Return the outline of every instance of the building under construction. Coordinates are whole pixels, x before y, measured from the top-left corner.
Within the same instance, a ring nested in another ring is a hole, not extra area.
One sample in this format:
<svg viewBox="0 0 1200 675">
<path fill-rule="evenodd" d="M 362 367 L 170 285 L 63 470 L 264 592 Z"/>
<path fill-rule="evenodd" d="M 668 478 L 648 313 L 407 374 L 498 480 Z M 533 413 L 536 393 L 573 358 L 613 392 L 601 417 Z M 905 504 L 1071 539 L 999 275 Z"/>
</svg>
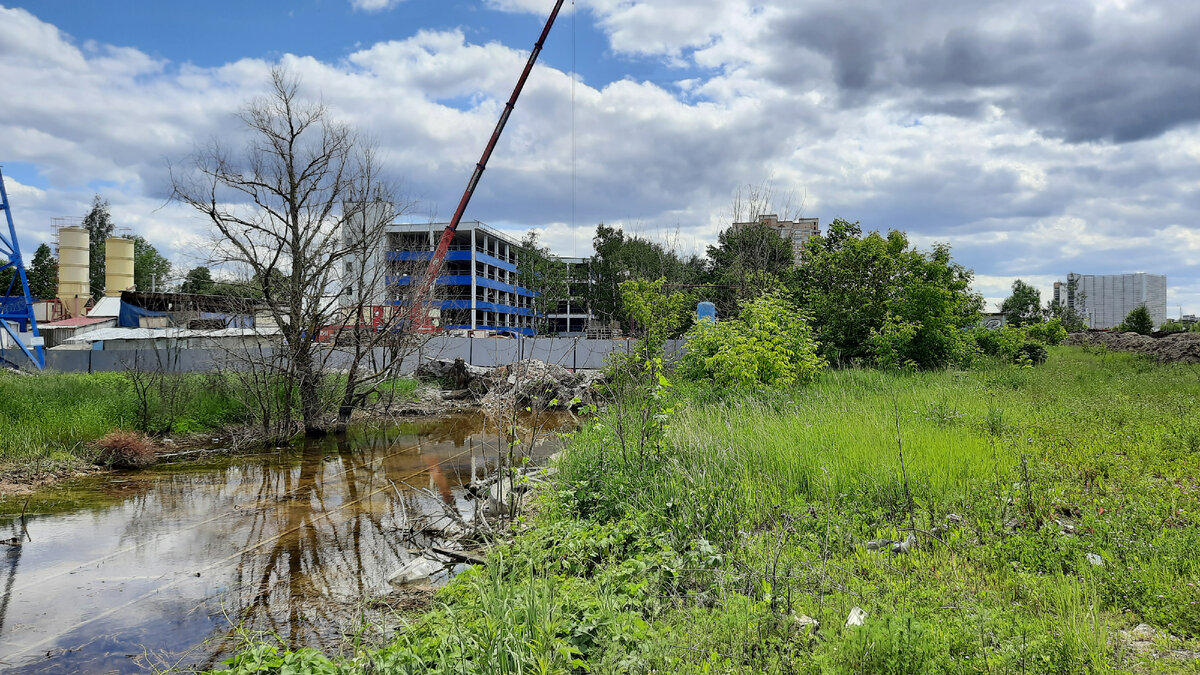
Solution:
<svg viewBox="0 0 1200 675">
<path fill-rule="evenodd" d="M 461 223 L 455 233 L 437 279 L 433 307 L 439 311 L 441 327 L 448 330 L 479 330 L 528 335 L 535 334 L 534 292 L 518 285 L 519 242 L 499 231 L 476 221 Z M 426 262 L 431 258 L 445 223 L 391 224 L 386 227 L 387 249 L 382 252 L 387 264 L 386 291 L 382 287 L 370 301 L 373 305 L 384 305 L 403 300 L 403 291 L 413 283 L 422 266 L 412 264 Z"/>
<path fill-rule="evenodd" d="M 1156 328 L 1163 324 L 1167 317 L 1167 291 L 1166 276 L 1143 273 L 1108 275 L 1098 275 L 1069 273 L 1067 283 L 1056 282 L 1054 288 L 1054 302 L 1064 303 L 1074 309 L 1088 321 L 1089 327 L 1097 329 L 1110 329 L 1121 323 L 1131 311 L 1141 305 L 1146 306 Z"/>
</svg>

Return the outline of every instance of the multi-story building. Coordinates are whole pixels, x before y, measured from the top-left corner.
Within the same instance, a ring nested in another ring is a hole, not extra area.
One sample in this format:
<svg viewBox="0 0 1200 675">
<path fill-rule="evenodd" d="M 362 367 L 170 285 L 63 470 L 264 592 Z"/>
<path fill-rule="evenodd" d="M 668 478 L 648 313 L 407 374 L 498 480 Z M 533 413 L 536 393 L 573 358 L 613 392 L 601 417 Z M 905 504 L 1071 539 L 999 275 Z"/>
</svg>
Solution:
<svg viewBox="0 0 1200 675">
<path fill-rule="evenodd" d="M 1121 323 L 1131 311 L 1140 305 L 1146 305 L 1156 328 L 1166 321 L 1166 276 L 1142 273 L 1111 275 L 1095 275 L 1070 273 L 1066 284 L 1058 281 L 1055 285 L 1054 300 L 1061 303 L 1064 296 L 1067 306 L 1075 309 L 1087 320 L 1090 328 L 1109 329 Z"/>
<path fill-rule="evenodd" d="M 567 283 L 567 298 L 559 301 L 556 308 L 546 314 L 548 331 L 562 335 L 582 335 L 586 330 L 589 322 L 593 319 L 589 300 L 594 289 L 594 279 L 591 273 L 591 258 L 571 257 L 558 256 L 556 260 L 566 265 Z"/>
<path fill-rule="evenodd" d="M 531 335 L 536 332 L 533 292 L 517 284 L 520 243 L 511 237 L 480 222 L 460 222 L 436 282 L 432 308 L 439 310 L 441 328 L 448 329 L 488 330 Z M 386 265 L 386 284 L 373 294 L 371 304 L 384 305 L 407 301 L 403 292 L 419 278 L 437 245 L 447 223 L 395 223 L 387 226 L 385 247 L 377 253 L 374 261 L 347 263 L 348 272 L 354 265 L 367 270 L 381 263 Z"/>
<path fill-rule="evenodd" d="M 799 218 L 793 221 L 781 221 L 776 214 L 760 214 L 756 221 L 733 223 L 734 229 L 755 225 L 763 225 L 777 231 L 781 237 L 792 245 L 794 264 L 797 268 L 803 265 L 805 257 L 805 247 L 811 238 L 820 234 L 818 218 Z"/>
</svg>

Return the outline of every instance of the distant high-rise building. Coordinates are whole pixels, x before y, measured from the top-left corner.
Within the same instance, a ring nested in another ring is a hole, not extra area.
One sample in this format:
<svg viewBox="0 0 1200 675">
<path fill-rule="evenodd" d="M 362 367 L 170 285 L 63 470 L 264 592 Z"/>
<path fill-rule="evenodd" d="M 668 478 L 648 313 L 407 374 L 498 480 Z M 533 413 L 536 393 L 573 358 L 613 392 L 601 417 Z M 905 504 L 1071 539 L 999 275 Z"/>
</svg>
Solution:
<svg viewBox="0 0 1200 675">
<path fill-rule="evenodd" d="M 1067 283 L 1056 282 L 1054 286 L 1054 297 L 1056 302 L 1063 302 L 1064 295 L 1066 305 L 1075 309 L 1087 320 L 1089 327 L 1099 329 L 1110 329 L 1121 323 L 1131 311 L 1140 305 L 1146 305 L 1156 328 L 1166 321 L 1166 276 L 1143 273 L 1112 275 L 1093 275 L 1070 273 Z"/>
<path fill-rule="evenodd" d="M 793 251 L 794 266 L 798 267 L 802 266 L 804 261 L 804 249 L 807 243 L 811 238 L 820 234 L 818 218 L 798 218 L 793 221 L 781 221 L 776 214 L 760 214 L 757 221 L 733 223 L 734 229 L 755 225 L 763 225 L 777 231 L 782 238 L 791 244 Z"/>
</svg>

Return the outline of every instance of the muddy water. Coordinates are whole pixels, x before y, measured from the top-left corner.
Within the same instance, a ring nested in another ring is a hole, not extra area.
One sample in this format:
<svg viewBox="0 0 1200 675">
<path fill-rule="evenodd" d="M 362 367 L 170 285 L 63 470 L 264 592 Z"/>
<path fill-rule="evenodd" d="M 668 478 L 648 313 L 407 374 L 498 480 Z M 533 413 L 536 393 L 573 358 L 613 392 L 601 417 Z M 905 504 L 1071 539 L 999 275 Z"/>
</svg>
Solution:
<svg viewBox="0 0 1200 675">
<path fill-rule="evenodd" d="M 0 503 L 0 538 L 23 535 L 18 515 L 24 506 L 29 542 L 0 549 L 0 673 L 139 673 L 170 664 L 210 668 L 237 649 L 242 631 L 268 631 L 289 644 L 339 649 L 358 632 L 367 640 L 390 628 L 377 600 L 393 590 L 386 579 L 411 556 L 413 524 L 442 511 L 439 500 L 470 514 L 474 509 L 459 486 L 491 469 L 511 445 L 477 415 L 462 415 L 374 430 L 258 455 L 162 465 L 150 470 L 78 479 L 18 500 Z M 535 442 L 527 432 L 520 446 L 536 455 L 554 452 L 559 441 L 544 431 Z M 365 617 L 375 626 L 359 631 Z M 555 419 L 553 425 L 561 429 L 569 420 Z"/>
</svg>

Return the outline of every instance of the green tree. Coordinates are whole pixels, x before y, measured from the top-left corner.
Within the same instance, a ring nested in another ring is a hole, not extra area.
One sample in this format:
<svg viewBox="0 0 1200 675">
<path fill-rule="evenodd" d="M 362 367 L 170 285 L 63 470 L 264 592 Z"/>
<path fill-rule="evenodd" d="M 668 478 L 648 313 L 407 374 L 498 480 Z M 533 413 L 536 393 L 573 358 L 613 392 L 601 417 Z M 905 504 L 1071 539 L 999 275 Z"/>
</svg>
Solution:
<svg viewBox="0 0 1200 675">
<path fill-rule="evenodd" d="M 876 361 L 889 365 L 913 364 L 921 368 L 939 368 L 952 365 L 967 366 L 973 361 L 978 351 L 966 329 L 976 324 L 983 305 L 982 297 L 969 291 L 973 273 L 954 262 L 947 245 L 939 244 L 927 252 L 909 250 L 901 257 L 902 269 L 894 295 L 888 302 L 888 318 L 883 328 L 873 332 L 869 347 Z"/>
<path fill-rule="evenodd" d="M 1073 275 L 1068 275 L 1067 288 L 1067 298 L 1072 299 L 1071 304 L 1061 301 L 1048 300 L 1044 312 L 1046 317 L 1059 319 L 1064 329 L 1069 332 L 1077 332 L 1087 330 L 1087 318 L 1076 308 L 1084 306 L 1086 300 L 1086 294 L 1078 291 L 1078 279 Z"/>
<path fill-rule="evenodd" d="M 172 266 L 171 262 L 161 255 L 151 243 L 141 236 L 133 236 L 134 248 L 134 280 L 135 288 L 140 291 L 163 291 L 167 280 L 170 276 Z"/>
<path fill-rule="evenodd" d="M 1005 316 L 1008 324 L 1018 327 L 1040 322 L 1043 316 L 1041 306 L 1040 291 L 1018 278 L 1012 285 L 1012 293 L 1002 304 L 1001 311 Z"/>
<path fill-rule="evenodd" d="M 1153 330 L 1153 320 L 1147 307 L 1143 304 L 1136 307 L 1128 314 L 1124 321 L 1115 328 L 1116 331 L 1135 332 L 1144 335 L 1149 335 Z"/>
<path fill-rule="evenodd" d="M 711 294 L 721 316 L 731 316 L 736 312 L 739 300 L 756 297 L 764 291 L 757 283 L 764 272 L 778 279 L 785 279 L 794 273 L 794 259 L 791 244 L 782 238 L 776 230 L 758 223 L 737 228 L 731 227 L 719 233 L 717 246 L 707 246 L 709 277 L 713 284 L 722 287 Z"/>
<path fill-rule="evenodd" d="M 29 283 L 31 295 L 36 299 L 49 299 L 55 297 L 57 293 L 58 277 L 58 262 L 54 259 L 51 248 L 43 242 L 36 250 L 29 268 L 27 278 Z"/>
<path fill-rule="evenodd" d="M 621 283 L 631 280 L 653 280 L 661 278 L 668 284 L 698 283 L 704 276 L 703 261 L 696 258 L 684 260 L 662 245 L 637 236 L 627 235 L 621 230 L 600 224 L 593 239 L 592 273 L 594 278 L 589 303 L 594 315 L 603 320 L 628 318 L 622 303 Z"/>
<path fill-rule="evenodd" d="M 667 281 L 661 277 L 657 280 L 635 279 L 622 282 L 619 288 L 628 317 L 631 332 L 638 337 L 639 361 L 643 362 L 662 357 L 666 340 L 677 337 L 687 328 L 695 306 L 693 296 L 689 293 L 679 291 L 667 292 Z"/>
<path fill-rule="evenodd" d="M 535 325 L 538 332 L 546 332 L 550 323 L 547 315 L 557 311 L 559 303 L 568 299 L 569 291 L 567 265 L 552 254 L 548 248 L 540 244 L 536 232 L 530 231 L 521 242 L 519 256 L 520 263 L 518 267 L 518 285 L 535 293 L 533 300 L 533 308 L 536 314 Z"/>
<path fill-rule="evenodd" d="M 89 254 L 90 258 L 89 279 L 90 291 L 94 300 L 103 297 L 105 288 L 105 240 L 113 234 L 115 226 L 112 221 L 108 202 L 102 199 L 100 195 L 96 193 L 90 210 L 83 220 L 82 225 L 89 232 Z"/>
<path fill-rule="evenodd" d="M 868 341 L 873 331 L 882 328 L 887 317 L 889 301 L 901 272 L 900 258 L 908 245 L 903 233 L 892 231 L 886 239 L 875 231 L 864 237 L 859 223 L 837 219 L 830 224 L 825 234 L 812 238 L 807 245 L 807 263 L 799 272 L 794 295 L 800 310 L 809 317 L 825 358 L 832 363 L 845 363 L 870 357 Z"/>
<path fill-rule="evenodd" d="M 837 219 L 830 226 L 826 234 L 812 238 L 807 245 L 807 264 L 799 270 L 792 292 L 801 311 L 809 318 L 827 361 L 846 364 L 857 360 L 878 360 L 883 351 L 892 351 L 902 362 L 911 361 L 921 367 L 937 367 L 969 358 L 972 350 L 962 331 L 977 322 L 983 299 L 969 290 L 974 273 L 953 261 L 948 246 L 938 245 L 928 252 L 911 249 L 905 233 L 893 230 L 885 237 L 875 231 L 864 236 L 859 224 Z"/>
<path fill-rule="evenodd" d="M 186 274 L 180 289 L 180 293 L 197 294 L 212 294 L 217 286 L 212 278 L 210 269 L 206 266 L 199 266 L 189 270 Z"/>
</svg>

